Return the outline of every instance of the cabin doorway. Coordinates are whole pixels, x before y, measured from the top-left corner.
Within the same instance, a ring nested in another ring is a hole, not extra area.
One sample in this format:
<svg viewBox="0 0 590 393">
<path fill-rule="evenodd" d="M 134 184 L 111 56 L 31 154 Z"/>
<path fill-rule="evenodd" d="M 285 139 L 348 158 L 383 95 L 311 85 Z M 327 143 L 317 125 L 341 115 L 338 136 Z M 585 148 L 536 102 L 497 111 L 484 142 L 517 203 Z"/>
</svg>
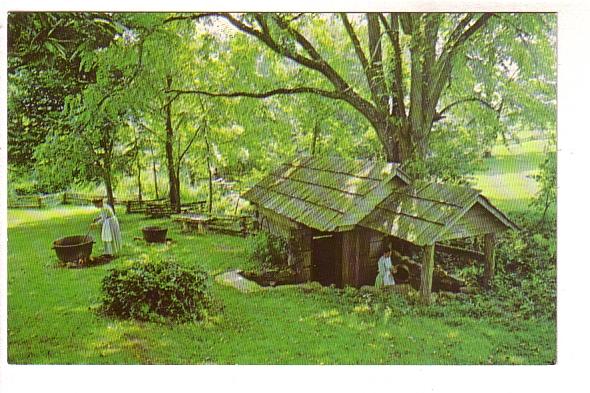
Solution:
<svg viewBox="0 0 590 393">
<path fill-rule="evenodd" d="M 329 285 L 333 284 L 340 288 L 342 283 L 341 276 L 341 249 L 342 251 L 341 236 L 339 233 L 312 236 L 312 280 L 317 281 L 323 285 Z"/>
</svg>

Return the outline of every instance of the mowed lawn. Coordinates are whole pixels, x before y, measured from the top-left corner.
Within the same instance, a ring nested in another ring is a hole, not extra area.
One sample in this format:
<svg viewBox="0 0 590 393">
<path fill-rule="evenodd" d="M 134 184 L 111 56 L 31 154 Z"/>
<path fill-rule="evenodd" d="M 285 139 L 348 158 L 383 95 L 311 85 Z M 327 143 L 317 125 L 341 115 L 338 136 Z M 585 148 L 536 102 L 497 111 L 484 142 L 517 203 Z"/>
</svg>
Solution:
<svg viewBox="0 0 590 393">
<path fill-rule="evenodd" d="M 8 255 L 8 360 L 10 364 L 491 364 L 545 364 L 555 362 L 555 322 L 539 320 L 491 320 L 454 314 L 433 317 L 400 315 L 400 309 L 369 313 L 364 307 L 354 308 L 329 291 L 307 293 L 296 287 L 283 287 L 255 293 L 243 294 L 232 288 L 212 283 L 213 294 L 224 304 L 223 312 L 207 322 L 173 325 L 111 320 L 97 314 L 95 310 L 100 302 L 100 282 L 109 269 L 135 258 L 162 256 L 171 257 L 188 264 L 200 264 L 213 275 L 231 268 L 249 266 L 245 257 L 246 239 L 221 235 L 187 235 L 167 221 L 148 220 L 139 215 L 119 214 L 126 244 L 124 255 L 110 264 L 86 269 L 56 268 L 57 258 L 50 247 L 52 241 L 63 236 L 85 233 L 94 214 L 92 207 L 58 207 L 43 210 L 9 210 L 8 215 L 9 232 Z M 133 238 L 141 236 L 141 226 L 165 223 L 170 227 L 169 236 L 176 241 L 169 245 L 147 245 Z M 99 241 L 94 250 L 95 256 L 102 249 Z"/>
<path fill-rule="evenodd" d="M 503 210 L 510 212 L 527 210 L 532 199 L 538 191 L 538 184 L 533 177 L 538 171 L 539 165 L 545 160 L 545 152 L 548 144 L 547 140 L 531 140 L 517 144 L 504 145 L 499 143 L 492 150 L 492 157 L 485 160 L 485 169 L 473 175 L 475 186 L 498 207 Z"/>
<path fill-rule="evenodd" d="M 122 257 L 109 264 L 85 269 L 68 269 L 56 267 L 57 259 L 51 247 L 52 241 L 63 236 L 86 233 L 90 222 L 96 213 L 92 207 L 61 207 L 38 210 L 8 210 L 8 362 L 14 364 L 544 364 L 556 362 L 556 321 L 476 318 L 450 311 L 434 316 L 403 315 L 403 310 L 384 310 L 369 313 L 364 307 L 355 307 L 329 290 L 307 293 L 299 288 L 289 286 L 245 294 L 211 281 L 213 294 L 223 305 L 223 312 L 206 322 L 176 325 L 112 320 L 97 314 L 96 309 L 100 302 L 100 283 L 108 270 L 133 259 L 167 257 L 188 264 L 200 264 L 213 276 L 232 268 L 246 268 L 253 265 L 246 258 L 247 239 L 216 234 L 188 235 L 167 220 L 148 220 L 139 215 L 119 214 L 126 246 Z M 545 141 L 530 141 L 517 145 L 495 147 L 492 158 L 486 160 L 487 170 L 474 175 L 475 184 L 495 205 L 509 212 L 526 210 L 537 189 L 537 183 L 531 178 L 544 158 Z M 142 226 L 165 224 L 174 242 L 168 245 L 147 245 L 139 240 Z M 102 246 L 98 240 L 93 253 L 98 256 Z M 97 229 L 90 233 L 99 238 Z"/>
</svg>

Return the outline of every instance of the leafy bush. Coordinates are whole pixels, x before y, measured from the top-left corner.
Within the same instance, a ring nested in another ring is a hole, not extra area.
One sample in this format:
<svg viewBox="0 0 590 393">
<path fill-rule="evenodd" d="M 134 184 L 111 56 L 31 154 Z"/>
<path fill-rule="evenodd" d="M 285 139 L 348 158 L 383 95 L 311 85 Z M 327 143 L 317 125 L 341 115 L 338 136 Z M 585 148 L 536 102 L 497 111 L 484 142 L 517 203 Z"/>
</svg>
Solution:
<svg viewBox="0 0 590 393">
<path fill-rule="evenodd" d="M 258 232 L 255 236 L 251 237 L 248 249 L 249 259 L 260 264 L 263 269 L 281 268 L 287 266 L 287 243 L 283 238 L 262 232 Z"/>
<path fill-rule="evenodd" d="M 514 216 L 516 221 L 520 223 L 521 229 L 517 231 L 508 231 L 499 237 L 496 252 L 496 274 L 492 290 L 474 295 L 463 301 L 463 311 L 473 316 L 481 316 L 511 318 L 541 318 L 556 319 L 556 261 L 557 249 L 554 217 L 550 217 L 554 225 L 542 226 L 538 225 L 540 215 L 545 213 L 537 210 Z M 463 268 L 464 277 L 469 276 L 473 267 Z M 477 272 L 476 276 L 481 276 L 481 272 Z"/>
<path fill-rule="evenodd" d="M 167 319 L 177 322 L 200 320 L 206 317 L 212 305 L 212 300 L 208 292 L 208 274 L 199 267 L 185 267 L 173 261 L 159 261 L 157 262 L 134 262 L 127 266 L 111 270 L 107 276 L 102 280 L 103 301 L 101 309 L 107 315 L 125 319 L 132 319 L 162 322 Z"/>
</svg>

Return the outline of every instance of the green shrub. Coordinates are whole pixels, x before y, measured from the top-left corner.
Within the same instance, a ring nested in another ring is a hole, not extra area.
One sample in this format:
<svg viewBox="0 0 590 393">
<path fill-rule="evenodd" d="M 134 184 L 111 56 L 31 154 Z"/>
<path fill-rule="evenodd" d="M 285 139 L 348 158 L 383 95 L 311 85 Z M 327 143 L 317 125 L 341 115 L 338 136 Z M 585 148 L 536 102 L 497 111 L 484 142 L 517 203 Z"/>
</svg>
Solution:
<svg viewBox="0 0 590 393">
<path fill-rule="evenodd" d="M 159 261 L 157 262 L 134 262 L 127 266 L 111 270 L 102 282 L 103 299 L 101 309 L 107 315 L 119 318 L 162 322 L 166 320 L 181 322 L 200 320 L 207 316 L 213 302 L 208 291 L 208 274 L 199 267 L 185 267 L 173 261 Z"/>
<path fill-rule="evenodd" d="M 475 317 L 530 318 L 537 318 L 556 319 L 556 262 L 557 246 L 556 242 L 555 217 L 547 216 L 548 221 L 551 225 L 539 226 L 539 218 L 542 213 L 537 210 L 528 212 L 524 214 L 513 214 L 514 218 L 520 224 L 521 229 L 517 231 L 508 231 L 500 236 L 496 251 L 496 273 L 492 290 L 470 296 L 462 301 L 461 309 L 468 314 Z M 471 282 L 476 277 L 481 277 L 481 264 L 476 272 L 473 266 L 462 268 L 458 275 Z"/>
<path fill-rule="evenodd" d="M 263 269 L 281 268 L 287 266 L 287 242 L 282 238 L 264 232 L 260 232 L 250 238 L 248 249 L 249 259 L 260 264 Z"/>
</svg>

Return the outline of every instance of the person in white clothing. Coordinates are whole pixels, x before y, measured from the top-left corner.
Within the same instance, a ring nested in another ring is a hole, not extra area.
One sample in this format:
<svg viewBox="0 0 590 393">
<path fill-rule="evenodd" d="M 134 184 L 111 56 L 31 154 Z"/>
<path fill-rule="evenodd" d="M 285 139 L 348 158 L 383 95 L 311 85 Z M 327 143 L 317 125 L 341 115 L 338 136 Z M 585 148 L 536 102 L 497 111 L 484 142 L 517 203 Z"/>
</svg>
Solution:
<svg viewBox="0 0 590 393">
<path fill-rule="evenodd" d="M 378 261 L 378 273 L 376 278 L 375 285 L 378 288 L 382 288 L 395 285 L 393 273 L 395 273 L 395 269 L 392 265 L 391 256 L 391 248 L 387 247 L 383 249 L 382 254 Z"/>
<path fill-rule="evenodd" d="M 93 202 L 94 206 L 100 209 L 100 213 L 98 217 L 94 219 L 92 226 L 98 225 L 98 223 L 102 223 L 101 238 L 104 248 L 104 254 L 114 256 L 120 252 L 122 245 L 122 238 L 119 223 L 114 211 L 110 205 L 104 203 L 102 199 L 95 199 Z"/>
</svg>

